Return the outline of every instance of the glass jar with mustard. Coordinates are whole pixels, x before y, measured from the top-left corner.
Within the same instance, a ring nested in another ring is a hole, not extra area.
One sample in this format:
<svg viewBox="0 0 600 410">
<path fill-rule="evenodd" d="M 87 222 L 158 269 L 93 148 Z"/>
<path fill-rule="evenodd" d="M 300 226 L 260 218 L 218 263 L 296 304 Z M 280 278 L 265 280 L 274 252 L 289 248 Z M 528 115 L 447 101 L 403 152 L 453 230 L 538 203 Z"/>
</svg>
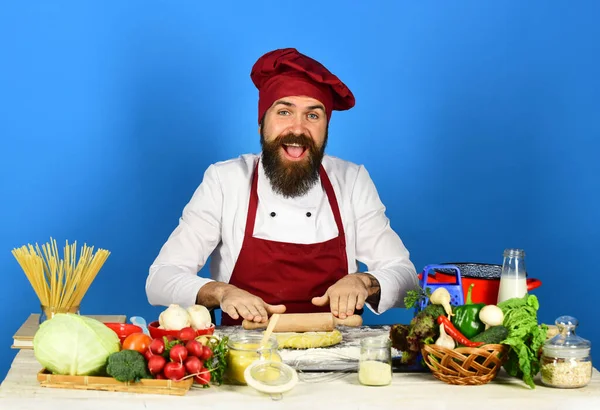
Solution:
<svg viewBox="0 0 600 410">
<path fill-rule="evenodd" d="M 261 334 L 245 333 L 230 336 L 228 343 L 227 368 L 225 375 L 225 379 L 228 384 L 246 385 L 247 383 L 244 376 L 244 372 L 248 366 L 258 360 L 282 362 L 281 357 L 278 352 L 278 344 L 275 336 L 271 336 L 265 345 L 261 346 L 261 342 L 263 337 Z M 274 371 L 273 378 L 276 379 L 279 377 L 279 372 Z M 267 374 L 262 377 L 268 377 Z"/>
</svg>

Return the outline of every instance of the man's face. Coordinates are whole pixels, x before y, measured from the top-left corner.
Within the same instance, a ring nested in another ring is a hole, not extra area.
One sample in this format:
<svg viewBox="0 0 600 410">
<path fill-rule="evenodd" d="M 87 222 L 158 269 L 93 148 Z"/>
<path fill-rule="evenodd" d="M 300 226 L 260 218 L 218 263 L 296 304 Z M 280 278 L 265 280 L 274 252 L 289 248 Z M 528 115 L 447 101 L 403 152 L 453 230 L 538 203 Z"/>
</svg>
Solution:
<svg viewBox="0 0 600 410">
<path fill-rule="evenodd" d="M 325 107 L 318 100 L 308 97 L 294 96 L 283 98 L 275 102 L 266 113 L 260 127 L 261 143 L 263 154 L 263 161 L 265 173 L 270 180 L 274 190 L 286 197 L 294 197 L 304 195 L 318 179 L 319 171 L 327 141 L 328 125 Z"/>
</svg>

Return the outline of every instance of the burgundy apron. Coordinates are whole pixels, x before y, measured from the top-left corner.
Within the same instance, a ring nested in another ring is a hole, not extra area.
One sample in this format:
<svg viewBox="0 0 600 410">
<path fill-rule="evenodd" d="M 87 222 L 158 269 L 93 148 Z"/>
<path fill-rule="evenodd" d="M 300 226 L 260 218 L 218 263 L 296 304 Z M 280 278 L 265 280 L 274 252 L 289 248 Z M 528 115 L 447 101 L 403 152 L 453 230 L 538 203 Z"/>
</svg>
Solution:
<svg viewBox="0 0 600 410">
<path fill-rule="evenodd" d="M 266 240 L 253 237 L 258 201 L 257 187 L 258 181 L 258 161 L 253 174 L 244 240 L 229 283 L 252 294 L 261 298 L 267 303 L 275 305 L 283 303 L 286 307 L 286 313 L 299 313 L 330 312 L 329 303 L 322 307 L 312 305 L 311 299 L 325 294 L 328 288 L 348 273 L 345 236 L 340 213 L 333 188 L 324 168 L 320 167 L 321 184 L 327 195 L 338 230 L 338 236 L 327 241 L 313 244 L 297 244 Z M 227 313 L 222 312 L 222 325 L 239 325 L 242 321 L 241 317 L 234 321 Z"/>
</svg>

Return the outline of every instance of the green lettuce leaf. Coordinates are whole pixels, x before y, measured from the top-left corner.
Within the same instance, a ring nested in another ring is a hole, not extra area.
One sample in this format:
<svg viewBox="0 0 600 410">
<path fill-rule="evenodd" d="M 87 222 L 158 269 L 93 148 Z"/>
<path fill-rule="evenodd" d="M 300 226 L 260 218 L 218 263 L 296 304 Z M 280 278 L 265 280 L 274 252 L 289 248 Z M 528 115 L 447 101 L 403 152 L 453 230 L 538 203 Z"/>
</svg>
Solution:
<svg viewBox="0 0 600 410">
<path fill-rule="evenodd" d="M 510 376 L 521 378 L 531 389 L 536 388 L 533 380 L 540 370 L 539 356 L 541 348 L 546 339 L 547 325 L 538 325 L 537 312 L 539 308 L 539 301 L 535 295 L 526 295 L 522 298 L 513 298 L 498 304 L 504 315 L 503 325 L 508 329 L 508 337 L 500 343 L 510 346 L 507 360 L 503 367 Z"/>
</svg>

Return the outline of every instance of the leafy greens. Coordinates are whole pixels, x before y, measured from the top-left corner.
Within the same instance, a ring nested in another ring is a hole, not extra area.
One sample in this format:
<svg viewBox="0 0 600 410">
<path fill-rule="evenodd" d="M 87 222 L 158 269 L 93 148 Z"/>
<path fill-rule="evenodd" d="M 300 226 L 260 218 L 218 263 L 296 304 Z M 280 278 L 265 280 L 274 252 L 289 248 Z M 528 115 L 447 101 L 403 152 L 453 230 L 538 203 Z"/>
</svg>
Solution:
<svg viewBox="0 0 600 410">
<path fill-rule="evenodd" d="M 537 313 L 539 309 L 539 302 L 535 295 L 526 294 L 523 298 L 512 298 L 498 304 L 504 315 L 503 325 L 508 329 L 508 337 L 500 343 L 510 346 L 507 360 L 503 367 L 510 376 L 521 378 L 530 387 L 534 390 L 535 386 L 533 379 L 540 371 L 539 352 L 546 339 L 548 326 L 538 324 Z"/>
</svg>

